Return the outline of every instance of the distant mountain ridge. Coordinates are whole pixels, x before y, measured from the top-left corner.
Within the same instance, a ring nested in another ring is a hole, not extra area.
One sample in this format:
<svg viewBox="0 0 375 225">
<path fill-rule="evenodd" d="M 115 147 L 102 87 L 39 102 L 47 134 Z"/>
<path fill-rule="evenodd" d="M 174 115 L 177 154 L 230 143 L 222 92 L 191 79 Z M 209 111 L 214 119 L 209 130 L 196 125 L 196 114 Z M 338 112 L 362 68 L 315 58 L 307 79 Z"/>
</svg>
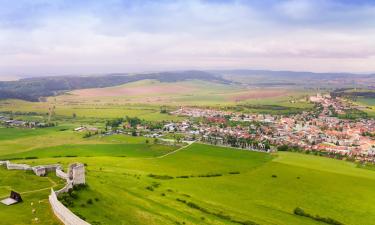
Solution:
<svg viewBox="0 0 375 225">
<path fill-rule="evenodd" d="M 270 85 L 294 85 L 306 87 L 330 87 L 336 88 L 361 86 L 366 87 L 375 87 L 375 74 L 359 74 L 342 72 L 332 73 L 327 72 L 323 73 L 309 72 L 287 71 L 258 70 L 212 70 L 211 73 L 216 74 L 220 74 L 224 79 L 228 79 L 234 82 L 240 82 L 244 84 L 255 84 L 259 86 Z"/>
</svg>

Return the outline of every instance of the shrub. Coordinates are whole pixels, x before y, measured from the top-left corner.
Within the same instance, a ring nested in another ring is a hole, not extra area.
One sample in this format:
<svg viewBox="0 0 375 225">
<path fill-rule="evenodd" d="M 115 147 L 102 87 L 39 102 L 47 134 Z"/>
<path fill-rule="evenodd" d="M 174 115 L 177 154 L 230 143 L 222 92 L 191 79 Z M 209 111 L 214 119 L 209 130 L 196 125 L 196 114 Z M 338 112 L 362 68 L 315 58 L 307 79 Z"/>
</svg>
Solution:
<svg viewBox="0 0 375 225">
<path fill-rule="evenodd" d="M 296 207 L 294 210 L 294 214 L 301 216 L 305 216 L 305 213 L 303 209 L 299 207 Z"/>
<path fill-rule="evenodd" d="M 186 204 L 188 202 L 185 200 L 177 198 L 176 201 L 178 201 Z"/>
<path fill-rule="evenodd" d="M 151 186 L 147 186 L 146 189 L 150 191 L 154 191 L 154 188 Z"/>
<path fill-rule="evenodd" d="M 318 215 L 314 216 L 307 213 L 301 208 L 300 207 L 296 207 L 294 210 L 294 213 L 295 215 L 307 217 L 317 221 L 323 222 L 328 224 L 337 225 L 342 225 L 344 224 L 336 220 L 329 217 L 321 217 Z"/>
<path fill-rule="evenodd" d="M 277 149 L 279 151 L 288 151 L 289 148 L 288 145 L 280 145 L 282 146 L 278 146 Z"/>
<path fill-rule="evenodd" d="M 240 172 L 238 171 L 231 171 L 233 172 L 229 172 L 229 174 L 240 174 Z"/>
<path fill-rule="evenodd" d="M 77 184 L 79 185 L 74 185 L 73 187 L 73 191 L 74 190 L 78 191 L 88 189 L 88 185 L 86 184 Z"/>
<path fill-rule="evenodd" d="M 157 188 L 161 185 L 161 183 L 155 182 L 153 182 L 151 186 Z"/>
<path fill-rule="evenodd" d="M 214 174 L 208 174 L 198 175 L 198 177 L 215 177 L 222 176 L 222 174 L 216 173 Z"/>
<path fill-rule="evenodd" d="M 29 157 L 25 157 L 26 160 L 33 159 L 37 159 L 39 158 L 35 156 L 31 156 Z"/>
<path fill-rule="evenodd" d="M 161 175 L 149 174 L 148 176 L 155 179 L 159 179 L 163 180 L 174 179 L 174 177 L 166 175 Z"/>
</svg>

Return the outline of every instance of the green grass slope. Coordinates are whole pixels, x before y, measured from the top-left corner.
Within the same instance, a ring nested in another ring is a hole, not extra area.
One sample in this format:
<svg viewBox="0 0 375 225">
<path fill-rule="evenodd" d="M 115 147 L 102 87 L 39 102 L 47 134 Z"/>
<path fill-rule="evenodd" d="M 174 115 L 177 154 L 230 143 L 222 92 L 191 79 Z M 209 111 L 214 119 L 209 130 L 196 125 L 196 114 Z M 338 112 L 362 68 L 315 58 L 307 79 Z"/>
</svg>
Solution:
<svg viewBox="0 0 375 225">
<path fill-rule="evenodd" d="M 59 162 L 65 164 L 76 161 L 87 163 L 87 181 L 90 187 L 77 193 L 79 197 L 70 208 L 84 217 L 93 224 L 255 224 L 323 224 L 309 218 L 294 215 L 293 210 L 297 207 L 303 208 L 307 213 L 332 218 L 346 224 L 372 224 L 375 219 L 375 194 L 373 190 L 375 183 L 375 172 L 358 168 L 354 164 L 325 158 L 294 153 L 280 153 L 274 157 L 268 154 L 236 150 L 199 144 L 195 144 L 165 158 L 134 157 L 112 157 L 111 152 L 106 156 L 99 150 L 99 157 L 57 158 L 44 158 L 32 160 L 32 163 L 52 163 Z"/>
<path fill-rule="evenodd" d="M 9 196 L 11 190 L 17 191 L 23 197 L 23 202 L 12 206 L 6 206 L 0 203 L 0 224 L 9 225 L 32 224 L 44 224 L 57 225 L 61 224 L 54 216 L 50 208 L 48 197 L 51 187 L 58 188 L 62 187 L 63 183 L 58 178 L 53 176 L 49 177 L 38 177 L 29 172 L 19 171 L 9 171 L 1 167 L 0 170 L 0 198 L 3 199 Z M 34 208 L 35 213 L 31 212 Z"/>
</svg>

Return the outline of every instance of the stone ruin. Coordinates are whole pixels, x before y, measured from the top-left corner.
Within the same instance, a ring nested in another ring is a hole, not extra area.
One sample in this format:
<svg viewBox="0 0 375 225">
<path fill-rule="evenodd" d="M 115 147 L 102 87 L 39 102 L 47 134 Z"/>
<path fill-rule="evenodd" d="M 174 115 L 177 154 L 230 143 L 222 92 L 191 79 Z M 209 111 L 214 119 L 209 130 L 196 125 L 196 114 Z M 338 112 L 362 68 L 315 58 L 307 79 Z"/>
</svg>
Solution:
<svg viewBox="0 0 375 225">
<path fill-rule="evenodd" d="M 71 189 L 76 185 L 86 184 L 85 175 L 85 168 L 84 164 L 80 163 L 74 163 L 69 165 L 67 174 L 62 169 L 61 165 L 57 164 L 51 165 L 43 165 L 31 167 L 31 166 L 24 164 L 14 164 L 9 161 L 0 161 L 0 166 L 5 166 L 9 170 L 17 170 L 32 171 L 38 176 L 45 176 L 49 172 L 55 172 L 56 176 L 66 180 L 66 185 L 61 189 L 57 191 L 51 189 L 51 193 L 49 197 L 49 201 L 52 209 L 57 218 L 65 225 L 91 225 L 83 220 L 72 212 L 61 203 L 58 199 L 58 195 L 62 193 L 67 192 Z M 4 204 L 9 205 L 17 203 L 22 201 L 21 196 L 17 193 L 12 191 L 10 197 L 1 201 Z"/>
<path fill-rule="evenodd" d="M 69 170 L 68 174 L 69 178 L 72 182 L 73 187 L 75 185 L 84 184 L 86 183 L 85 178 L 85 168 L 84 164 L 80 163 L 74 163 L 69 166 Z"/>
</svg>

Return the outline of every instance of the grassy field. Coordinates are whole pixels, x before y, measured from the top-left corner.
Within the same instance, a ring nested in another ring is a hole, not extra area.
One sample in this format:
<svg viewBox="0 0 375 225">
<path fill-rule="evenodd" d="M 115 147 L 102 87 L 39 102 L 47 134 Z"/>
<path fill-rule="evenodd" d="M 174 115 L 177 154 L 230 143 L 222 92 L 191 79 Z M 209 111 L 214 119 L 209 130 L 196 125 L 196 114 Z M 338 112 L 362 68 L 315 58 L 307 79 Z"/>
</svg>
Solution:
<svg viewBox="0 0 375 225">
<path fill-rule="evenodd" d="M 175 147 L 159 146 L 145 144 L 145 138 L 130 137 L 121 135 L 83 139 L 79 134 L 64 130 L 66 137 L 70 137 L 73 141 L 69 144 L 57 142 L 55 145 L 35 146 L 28 150 L 15 152 L 9 155 L 9 151 L 0 151 L 0 158 L 10 156 L 15 158 L 38 157 L 33 159 L 17 161 L 34 165 L 41 164 L 60 163 L 65 166 L 73 162 L 86 162 L 88 188 L 78 192 L 78 197 L 70 208 L 92 224 L 251 224 L 323 224 L 312 219 L 294 215 L 293 210 L 297 207 L 303 208 L 307 213 L 332 218 L 346 224 L 371 224 L 375 219 L 375 194 L 373 190 L 375 183 L 375 171 L 358 168 L 354 163 L 295 153 L 279 153 L 275 155 L 237 150 L 200 144 L 194 144 L 180 151 L 162 158 L 157 157 L 175 149 Z M 0 175 L 8 178 L 0 180 L 0 193 L 6 194 L 10 187 L 21 192 L 54 186 L 47 178 L 40 178 L 22 172 L 6 171 L 0 168 Z M 25 202 L 13 207 L 1 206 L 0 215 L 7 224 L 29 224 L 32 218 L 30 202 L 48 198 L 48 190 L 35 193 L 24 194 Z M 45 138 L 60 132 L 57 127 L 48 131 L 35 131 L 17 136 L 13 134 L 13 141 L 17 140 L 21 142 L 30 138 Z M 49 212 L 39 216 L 41 224 L 51 224 L 56 223 L 48 210 L 48 204 L 38 204 L 41 210 L 45 209 Z M 24 215 L 22 217 L 9 218 L 8 213 Z M 12 140 L 0 140 L 1 144 Z M 18 129 L 8 129 L 14 132 Z"/>
<path fill-rule="evenodd" d="M 363 104 L 369 106 L 375 106 L 375 98 L 371 98 L 359 97 L 357 100 L 358 103 Z"/>
<path fill-rule="evenodd" d="M 1 224 L 11 225 L 12 224 L 46 224 L 57 225 L 61 224 L 54 216 L 50 208 L 48 197 L 51 187 L 58 188 L 62 187 L 62 183 L 61 180 L 53 176 L 40 178 L 31 173 L 22 171 L 9 171 L 4 168 L 0 168 L 0 197 L 1 199 L 9 197 L 10 191 L 13 190 L 21 194 L 23 201 L 22 203 L 11 206 L 6 206 L 0 203 L 0 212 Z M 34 208 L 35 213 L 31 213 Z M 34 221 L 36 217 L 39 221 Z"/>
<path fill-rule="evenodd" d="M 357 106 L 359 106 L 361 107 L 361 111 L 365 112 L 370 117 L 375 118 L 375 98 L 367 97 L 363 97 L 359 96 L 361 97 L 357 97 L 355 101 L 349 100 L 348 101 Z"/>
</svg>

